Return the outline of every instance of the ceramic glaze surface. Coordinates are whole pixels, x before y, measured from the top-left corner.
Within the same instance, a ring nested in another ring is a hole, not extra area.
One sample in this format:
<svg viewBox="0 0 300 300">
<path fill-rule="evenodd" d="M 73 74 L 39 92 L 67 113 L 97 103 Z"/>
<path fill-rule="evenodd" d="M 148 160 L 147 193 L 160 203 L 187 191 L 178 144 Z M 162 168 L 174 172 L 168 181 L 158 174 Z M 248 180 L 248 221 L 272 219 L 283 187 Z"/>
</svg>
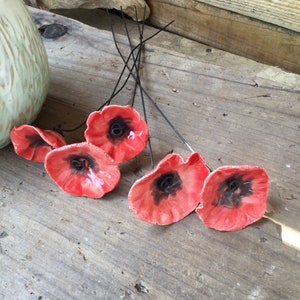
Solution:
<svg viewBox="0 0 300 300">
<path fill-rule="evenodd" d="M 0 0 L 0 149 L 9 144 L 9 134 L 12 127 L 16 125 L 27 124 L 32 123 L 41 109 L 47 94 L 49 82 L 49 70 L 46 52 L 37 29 L 32 19 L 30 14 L 22 0 Z"/>
</svg>

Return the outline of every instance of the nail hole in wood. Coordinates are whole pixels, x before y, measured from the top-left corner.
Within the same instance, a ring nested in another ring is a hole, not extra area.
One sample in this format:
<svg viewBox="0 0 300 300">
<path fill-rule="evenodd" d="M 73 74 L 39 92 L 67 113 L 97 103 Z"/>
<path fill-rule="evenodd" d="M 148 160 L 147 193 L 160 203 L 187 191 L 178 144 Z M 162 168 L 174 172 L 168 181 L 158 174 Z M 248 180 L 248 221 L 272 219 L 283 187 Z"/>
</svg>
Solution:
<svg viewBox="0 0 300 300">
<path fill-rule="evenodd" d="M 69 29 L 65 26 L 61 24 L 55 23 L 47 25 L 42 25 L 39 29 L 39 31 L 44 38 L 49 39 L 57 38 L 62 36 L 66 34 L 68 30 Z"/>
</svg>

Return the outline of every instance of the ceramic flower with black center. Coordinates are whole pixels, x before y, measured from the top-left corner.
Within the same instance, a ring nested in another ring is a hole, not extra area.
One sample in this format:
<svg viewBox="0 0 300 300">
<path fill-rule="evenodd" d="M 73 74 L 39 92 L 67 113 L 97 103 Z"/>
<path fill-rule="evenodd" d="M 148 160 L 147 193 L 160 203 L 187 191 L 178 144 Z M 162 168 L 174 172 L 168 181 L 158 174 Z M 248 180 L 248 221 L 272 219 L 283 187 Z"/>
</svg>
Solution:
<svg viewBox="0 0 300 300">
<path fill-rule="evenodd" d="M 129 206 L 137 216 L 140 219 L 152 224 L 167 225 L 179 221 L 196 209 L 200 199 L 200 193 L 205 179 L 209 173 L 209 171 L 204 162 L 203 158 L 197 153 L 193 153 L 184 159 L 176 153 L 169 154 L 158 163 L 156 167 L 134 183 L 129 192 L 128 197 Z"/>
<path fill-rule="evenodd" d="M 240 165 L 242 166 L 223 166 L 210 173 L 206 179 L 200 196 L 201 200 L 199 207 L 195 211 L 206 226 L 222 231 L 232 231 L 241 229 L 257 221 L 262 218 L 265 212 L 268 193 L 269 180 L 265 169 L 258 166 Z"/>
<path fill-rule="evenodd" d="M 50 130 L 43 130 L 37 127 L 29 125 L 23 125 L 19 126 L 15 126 L 10 133 L 10 138 L 13 145 L 16 153 L 26 159 L 31 160 L 37 162 L 44 162 L 45 157 L 47 153 L 56 148 L 58 148 L 67 144 L 64 139 L 58 132 Z"/>
<path fill-rule="evenodd" d="M 120 172 L 118 166 L 109 155 L 104 152 L 104 150 L 92 144 L 85 142 L 76 144 L 72 144 L 58 148 L 48 153 L 45 160 L 45 168 L 50 177 L 54 180 L 61 189 L 70 194 L 78 196 L 85 196 L 93 198 L 100 198 L 109 191 L 113 190 L 119 181 L 120 177 Z"/>
<path fill-rule="evenodd" d="M 145 121 L 140 116 L 138 112 L 131 106 L 108 105 L 100 111 L 96 111 L 90 114 L 87 120 L 87 128 L 85 132 L 85 139 L 89 142 L 100 147 L 114 159 L 118 163 L 127 161 L 142 152 L 146 145 L 148 140 L 148 127 Z"/>
</svg>

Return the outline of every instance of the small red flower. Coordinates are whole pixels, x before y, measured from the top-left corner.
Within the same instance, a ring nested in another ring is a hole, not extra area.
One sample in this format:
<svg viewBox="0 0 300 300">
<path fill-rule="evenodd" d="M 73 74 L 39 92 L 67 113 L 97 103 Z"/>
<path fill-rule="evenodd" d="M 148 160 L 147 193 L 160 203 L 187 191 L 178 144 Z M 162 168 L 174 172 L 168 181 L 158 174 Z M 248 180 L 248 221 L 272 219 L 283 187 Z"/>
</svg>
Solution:
<svg viewBox="0 0 300 300">
<path fill-rule="evenodd" d="M 252 223 L 257 221 L 262 218 L 265 212 L 268 193 L 269 178 L 266 172 L 263 168 L 256 166 L 243 165 L 241 166 L 224 166 L 219 168 L 214 171 L 206 178 L 201 194 L 200 206 L 196 208 L 196 212 L 206 226 L 222 231 L 231 231 L 241 229 Z"/>
<path fill-rule="evenodd" d="M 167 155 L 164 159 L 159 162 L 157 166 L 143 177 L 136 181 L 129 192 L 128 198 L 129 206 L 140 219 L 153 224 L 167 225 L 178 221 L 182 219 L 194 210 L 199 203 L 200 199 L 200 193 L 205 179 L 209 173 L 209 171 L 204 162 L 203 158 L 197 153 L 193 153 L 184 159 L 179 155 L 174 153 Z"/>
<path fill-rule="evenodd" d="M 111 157 L 105 153 L 102 149 L 86 142 L 83 143 L 71 144 L 54 150 L 48 153 L 45 160 L 45 169 L 53 180 L 67 193 L 78 196 L 85 196 L 93 198 L 101 198 L 106 193 L 114 189 L 120 178 L 120 172 L 117 164 L 113 161 Z"/>
<path fill-rule="evenodd" d="M 101 111 L 96 111 L 90 114 L 87 120 L 87 128 L 85 132 L 85 139 L 91 143 L 102 148 L 107 153 L 117 162 L 124 162 L 134 157 L 144 150 L 148 140 L 148 127 L 146 123 L 135 109 L 129 105 L 125 106 L 113 105 L 105 106 Z"/>
<path fill-rule="evenodd" d="M 43 130 L 39 128 L 29 125 L 22 125 L 18 127 L 16 126 L 10 131 L 10 137 L 16 153 L 26 159 L 31 160 L 37 162 L 44 162 L 45 157 L 47 153 L 56 148 L 66 145 L 64 138 L 57 132 L 50 130 Z"/>
</svg>

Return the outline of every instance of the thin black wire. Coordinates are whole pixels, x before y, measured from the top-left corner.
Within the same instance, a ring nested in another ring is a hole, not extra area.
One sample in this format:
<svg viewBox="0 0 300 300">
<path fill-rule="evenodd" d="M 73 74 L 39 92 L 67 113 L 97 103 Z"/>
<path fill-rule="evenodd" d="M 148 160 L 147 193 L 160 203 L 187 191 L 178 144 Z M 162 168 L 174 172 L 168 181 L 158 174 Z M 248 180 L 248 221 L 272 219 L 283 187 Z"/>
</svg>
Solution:
<svg viewBox="0 0 300 300">
<path fill-rule="evenodd" d="M 141 44 L 139 55 L 138 65 L 137 68 L 137 80 L 136 82 L 139 86 L 143 111 L 144 118 L 146 123 L 148 124 L 147 114 L 146 109 L 143 91 L 141 87 L 140 72 L 141 55 L 142 51 L 143 44 Z M 150 155 L 150 160 L 151 168 L 154 168 L 154 159 L 152 146 L 150 133 L 148 139 L 148 144 Z M 146 7 L 145 6 L 144 13 L 142 27 L 142 29 L 141 30 L 140 25 L 141 24 L 137 23 L 138 25 L 140 40 L 140 44 L 143 39 L 144 32 L 144 28 L 145 22 L 144 24 L 146 9 Z M 136 20 L 137 18 L 137 11 L 135 8 Z"/>
<path fill-rule="evenodd" d="M 132 52 L 133 48 L 129 32 L 126 20 L 124 16 L 123 10 L 121 6 L 121 16 L 123 21 L 127 39 L 131 50 Z M 138 84 L 137 80 L 136 79 L 134 87 L 133 96 L 130 102 L 132 107 L 133 105 L 134 107 L 135 96 L 136 98 L 136 92 Z M 132 54 L 133 61 L 140 61 L 141 54 L 141 50 L 142 46 L 138 47 L 138 53 L 136 59 L 134 53 L 133 51 Z M 139 78 L 139 67 L 137 67 L 135 66 L 137 65 L 133 64 L 134 70 L 135 68 L 137 78 Z M 112 32 L 114 31 L 112 27 Z M 115 43 L 116 45 L 116 42 Z"/>
<path fill-rule="evenodd" d="M 157 104 L 151 97 L 145 89 L 144 89 L 142 85 L 141 84 L 141 88 L 143 92 L 151 102 L 158 111 L 168 124 L 178 137 L 183 143 L 191 152 L 195 152 L 191 146 L 186 140 L 180 133 L 172 123 L 167 117 L 163 111 L 161 110 Z M 134 75 L 132 74 L 131 74 L 132 76 Z"/>
<path fill-rule="evenodd" d="M 131 57 L 134 52 L 138 47 L 157 35 L 162 31 L 166 29 L 168 26 L 174 22 L 174 20 L 173 20 L 153 34 L 148 37 L 141 42 L 132 49 L 126 61 L 123 57 L 122 59 L 125 64 L 120 74 L 114 89 L 109 99 L 102 104 L 97 110 L 99 111 L 100 110 L 105 106 L 109 104 L 110 104 L 111 100 L 123 89 L 131 75 L 134 67 L 136 66 L 134 64 L 130 69 L 128 66 L 129 61 Z M 116 91 L 117 87 L 120 82 L 124 72 L 126 68 L 129 70 L 129 74 L 121 87 L 118 91 Z M 80 128 L 86 123 L 86 118 L 84 121 L 75 127 L 71 129 L 58 128 L 63 132 L 72 132 L 79 129 Z M 114 41 L 116 39 L 113 32 L 113 37 Z M 109 15 L 108 9 L 107 11 L 108 15 Z M 111 26 L 112 28 L 112 23 Z"/>
<path fill-rule="evenodd" d="M 157 104 L 152 98 L 142 85 L 139 79 L 136 77 L 130 69 L 129 71 L 130 74 L 139 85 L 142 92 L 143 92 L 158 111 L 167 123 L 183 143 L 191 152 L 195 152 L 191 146 L 186 140 L 180 133 L 168 118 L 165 113 L 161 110 Z M 126 66 L 125 59 L 122 53 L 121 52 L 116 40 L 115 38 L 114 41 L 118 52 Z M 162 28 L 166 28 L 175 21 L 172 21 L 165 26 Z M 132 55 L 134 55 L 133 51 L 131 51 Z M 159 33 L 162 29 L 161 30 L 155 34 L 155 35 Z M 141 45 L 142 43 L 138 44 Z M 136 47 L 132 48 L 135 49 Z M 143 112 L 146 113 L 146 112 L 147 111 Z"/>
<path fill-rule="evenodd" d="M 135 61 L 133 58 L 134 63 L 130 69 L 128 66 L 129 61 L 134 54 L 135 50 L 140 49 L 141 46 L 151 39 L 157 35 L 175 21 L 173 20 L 165 26 L 160 29 L 155 33 L 151 35 L 147 38 L 141 41 L 140 42 L 139 44 L 132 48 L 126 61 L 125 61 L 124 57 L 122 57 L 123 63 L 124 61 L 124 66 L 122 70 L 116 85 L 113 91 L 111 96 L 98 110 L 102 109 L 104 106 L 110 104 L 111 100 L 123 89 L 127 82 L 130 77 L 131 74 L 133 74 L 133 70 L 135 67 Z M 124 83 L 120 89 L 116 92 L 115 91 L 120 80 L 126 68 L 130 71 Z M 119 53 L 120 55 L 120 50 L 116 42 L 116 38 L 115 33 L 113 29 L 112 23 L 110 24 L 114 42 L 116 46 Z M 109 15 L 109 11 L 107 10 L 106 10 L 108 15 Z"/>
<path fill-rule="evenodd" d="M 137 88 L 138 85 L 139 87 L 141 96 L 144 110 L 145 110 L 144 100 L 143 95 L 143 93 L 140 87 L 140 72 L 141 58 L 143 46 L 143 44 L 140 45 L 137 57 L 138 56 L 136 60 L 134 58 L 134 52 L 133 55 L 133 60 L 138 62 L 136 63 L 138 63 L 136 67 L 135 65 L 137 77 L 135 88 Z M 144 23 L 146 11 L 146 6 L 144 9 L 144 12 L 142 24 L 142 29 L 139 22 L 137 22 L 137 24 L 139 32 L 139 38 L 140 44 L 143 39 L 144 29 L 145 23 Z M 137 15 L 137 10 L 135 6 L 135 15 L 136 19 L 138 18 Z M 146 120 L 146 110 L 144 113 Z M 133 100 L 132 105 L 134 105 L 134 101 Z"/>
<path fill-rule="evenodd" d="M 144 24 L 146 9 L 144 9 L 144 14 L 142 23 L 142 27 L 141 29 L 140 24 L 138 21 L 137 24 L 139 32 L 139 41 L 140 46 L 138 49 L 138 53 L 136 59 L 133 51 L 132 55 L 136 72 L 136 77 L 133 98 L 131 104 L 133 107 L 135 98 L 137 87 L 139 86 L 143 111 L 144 119 L 147 125 L 148 123 L 145 102 L 142 89 L 141 90 L 140 77 L 140 71 L 141 59 L 142 51 L 143 43 L 142 45 L 144 31 L 144 27 L 145 23 Z M 148 144 L 150 155 L 150 160 L 151 168 L 155 167 L 154 166 L 154 161 L 152 145 L 150 135 L 149 136 L 148 140 Z M 126 20 L 124 19 L 125 29 L 129 45 L 131 50 L 133 49 L 127 25 Z M 136 20 L 137 18 L 137 11 L 135 7 Z M 121 9 L 122 13 L 122 17 L 124 18 L 123 11 Z M 119 53 L 122 57 L 121 51 L 119 51 Z M 117 44 L 117 42 L 115 39 L 115 44 Z M 119 46 L 117 48 L 120 50 Z"/>
</svg>

